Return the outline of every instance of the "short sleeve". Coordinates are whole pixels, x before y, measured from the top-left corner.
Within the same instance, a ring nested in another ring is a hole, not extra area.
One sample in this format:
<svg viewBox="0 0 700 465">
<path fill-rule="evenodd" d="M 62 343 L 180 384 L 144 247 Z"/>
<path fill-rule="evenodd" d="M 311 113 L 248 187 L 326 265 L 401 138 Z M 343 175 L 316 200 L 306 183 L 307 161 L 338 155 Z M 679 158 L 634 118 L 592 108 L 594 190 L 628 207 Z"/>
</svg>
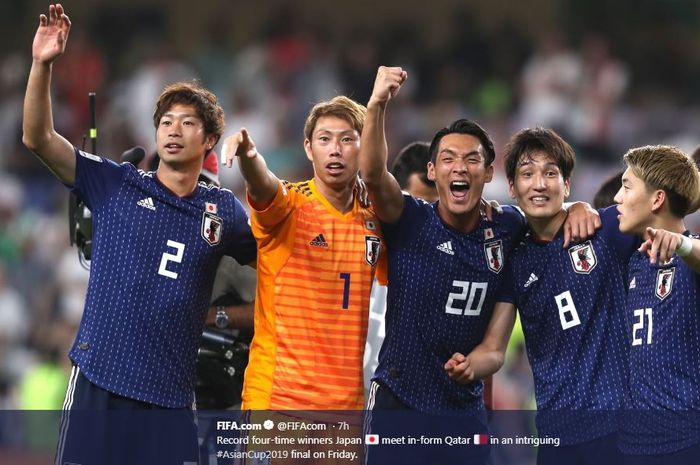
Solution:
<svg viewBox="0 0 700 465">
<path fill-rule="evenodd" d="M 427 214 L 428 208 L 434 207 L 422 199 L 417 199 L 404 192 L 404 204 L 402 212 L 398 220 L 393 223 L 381 222 L 382 232 L 389 247 L 397 245 L 399 241 L 407 242 L 411 240 L 413 234 L 417 234 L 417 229 L 414 225 L 423 223 Z"/>
<path fill-rule="evenodd" d="M 516 241 L 519 241 L 526 235 L 528 227 L 525 216 L 519 208 L 511 205 L 502 206 L 503 213 L 494 213 L 494 219 L 497 219 Z"/>
<path fill-rule="evenodd" d="M 234 197 L 234 224 L 230 235 L 227 239 L 227 245 L 226 254 L 232 257 L 242 265 L 249 264 L 256 260 L 257 250 L 257 245 L 252 233 L 249 218 L 243 206 L 239 200 Z"/>
<path fill-rule="evenodd" d="M 615 205 L 606 208 L 598 210 L 601 220 L 602 226 L 599 232 L 607 243 L 611 244 L 618 257 L 621 262 L 626 265 L 634 252 L 638 249 L 642 242 L 640 237 L 633 235 L 622 233 L 619 228 L 619 213 Z"/>
<path fill-rule="evenodd" d="M 292 213 L 298 202 L 299 193 L 295 190 L 291 184 L 285 181 L 280 181 L 277 191 L 271 203 L 265 208 L 261 210 L 256 209 L 248 196 L 248 202 L 251 208 L 252 226 L 263 234 L 269 234 L 271 230 L 287 219 Z"/>
<path fill-rule="evenodd" d="M 95 210 L 106 204 L 122 183 L 130 166 L 134 169 L 132 165 L 128 164 L 120 165 L 110 160 L 88 153 L 82 151 L 75 148 L 76 160 L 76 175 L 73 190 L 78 196 L 91 210 Z"/>
<path fill-rule="evenodd" d="M 513 304 L 517 306 L 515 284 L 514 286 L 515 280 L 514 278 L 515 274 L 511 260 L 507 260 L 505 266 L 504 275 L 496 301 L 499 302 L 505 302 Z"/>
</svg>

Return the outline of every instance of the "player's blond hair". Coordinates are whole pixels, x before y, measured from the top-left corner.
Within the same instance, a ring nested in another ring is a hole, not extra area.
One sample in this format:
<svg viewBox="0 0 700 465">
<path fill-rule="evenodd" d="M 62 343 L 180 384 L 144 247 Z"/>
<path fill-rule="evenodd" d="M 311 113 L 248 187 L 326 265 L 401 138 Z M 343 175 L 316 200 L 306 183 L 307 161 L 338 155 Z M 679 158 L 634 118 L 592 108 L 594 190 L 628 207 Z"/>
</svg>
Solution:
<svg viewBox="0 0 700 465">
<path fill-rule="evenodd" d="M 361 135 L 367 110 L 366 107 L 345 96 L 337 96 L 330 100 L 318 103 L 311 109 L 304 126 L 304 137 L 310 141 L 318 119 L 324 116 L 333 116 L 345 120 Z"/>
<path fill-rule="evenodd" d="M 681 150 L 673 146 L 661 145 L 651 145 L 630 149 L 624 156 L 624 161 L 634 174 L 645 182 L 648 189 L 662 189 L 667 193 L 671 212 L 674 216 L 681 218 L 694 211 L 700 197 L 700 174 L 693 160 Z"/>
</svg>

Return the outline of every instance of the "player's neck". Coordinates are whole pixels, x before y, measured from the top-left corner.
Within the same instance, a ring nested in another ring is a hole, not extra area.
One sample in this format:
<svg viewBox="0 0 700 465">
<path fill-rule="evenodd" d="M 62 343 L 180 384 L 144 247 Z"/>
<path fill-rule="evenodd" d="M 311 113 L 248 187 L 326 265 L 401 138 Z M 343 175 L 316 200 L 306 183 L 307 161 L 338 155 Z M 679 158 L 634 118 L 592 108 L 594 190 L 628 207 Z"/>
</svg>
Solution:
<svg viewBox="0 0 700 465">
<path fill-rule="evenodd" d="M 527 217 L 528 224 L 536 240 L 546 242 L 550 242 L 554 239 L 564 223 L 568 214 L 563 208 L 552 217 L 544 218 L 539 218 Z"/>
<path fill-rule="evenodd" d="M 686 231 L 686 226 L 685 226 L 683 218 L 679 218 L 667 213 L 662 215 L 656 215 L 653 217 L 652 224 L 648 225 L 649 226 L 656 229 L 663 229 L 671 232 L 678 233 L 682 233 Z"/>
<path fill-rule="evenodd" d="M 159 181 L 174 194 L 180 197 L 186 196 L 190 194 L 195 190 L 200 172 L 189 169 L 178 169 L 167 164 L 161 163 L 158 168 L 156 175 Z"/>
<path fill-rule="evenodd" d="M 466 234 L 470 233 L 476 229 L 481 219 L 481 213 L 478 205 L 468 212 L 461 214 L 452 214 L 442 203 L 438 202 L 438 206 L 437 211 L 442 221 L 453 229 Z"/>
<path fill-rule="evenodd" d="M 335 209 L 344 214 L 352 209 L 354 200 L 353 193 L 353 189 L 354 183 L 340 188 L 334 188 L 322 182 L 318 177 L 314 177 L 314 181 L 316 189 Z"/>
</svg>

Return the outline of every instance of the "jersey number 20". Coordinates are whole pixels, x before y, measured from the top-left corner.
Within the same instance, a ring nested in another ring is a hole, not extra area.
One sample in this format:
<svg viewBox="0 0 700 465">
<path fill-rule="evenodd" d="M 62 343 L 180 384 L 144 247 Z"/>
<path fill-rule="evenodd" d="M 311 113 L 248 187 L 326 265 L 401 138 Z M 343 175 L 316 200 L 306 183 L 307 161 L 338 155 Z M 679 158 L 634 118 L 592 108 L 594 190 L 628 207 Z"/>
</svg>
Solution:
<svg viewBox="0 0 700 465">
<path fill-rule="evenodd" d="M 445 307 L 446 313 L 451 314 L 460 315 L 479 316 L 482 309 L 482 306 L 486 296 L 488 286 L 488 282 L 473 282 L 454 280 L 452 286 L 458 288 L 459 292 L 450 292 Z M 466 305 L 462 308 L 463 306 L 455 307 L 455 301 L 466 301 Z"/>
</svg>

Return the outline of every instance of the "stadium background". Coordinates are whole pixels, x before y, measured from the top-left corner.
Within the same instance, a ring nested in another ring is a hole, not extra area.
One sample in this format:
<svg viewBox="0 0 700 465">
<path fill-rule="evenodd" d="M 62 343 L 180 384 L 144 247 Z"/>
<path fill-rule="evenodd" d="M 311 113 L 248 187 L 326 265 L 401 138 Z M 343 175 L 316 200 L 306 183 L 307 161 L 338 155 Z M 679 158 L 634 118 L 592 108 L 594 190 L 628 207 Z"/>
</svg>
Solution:
<svg viewBox="0 0 700 465">
<path fill-rule="evenodd" d="M 99 154 L 115 159 L 135 144 L 154 149 L 153 104 L 164 83 L 195 77 L 216 92 L 226 109 L 228 133 L 246 126 L 278 176 L 295 181 L 313 175 L 302 149 L 302 123 L 311 104 L 342 92 L 365 104 L 370 93 L 376 69 L 379 64 L 401 65 L 409 70 L 409 81 L 389 113 L 389 153 L 395 153 L 408 141 L 430 138 L 436 130 L 461 115 L 476 119 L 493 135 L 498 153 L 495 181 L 486 189 L 486 197 L 508 202 L 500 154 L 509 136 L 521 127 L 540 124 L 555 127 L 573 142 L 579 154 L 571 198 L 590 201 L 600 182 L 621 167 L 621 156 L 628 147 L 652 143 L 671 143 L 691 152 L 700 142 L 700 3 L 692 0 L 619 0 L 615 2 L 572 0 L 537 0 L 521 3 L 487 0 L 384 1 L 322 2 L 309 0 L 252 2 L 208 0 L 198 2 L 142 0 L 65 1 L 64 5 L 74 24 L 66 53 L 55 65 L 53 87 L 56 128 L 79 147 L 88 126 L 87 92 L 97 92 Z M 68 247 L 67 192 L 21 144 L 21 110 L 37 16 L 47 8 L 45 1 L 4 1 L 0 24 L 0 325 L 0 409 L 60 409 L 66 380 L 67 352 L 81 314 L 87 274 L 78 264 L 77 251 Z M 498 375 L 497 403 L 504 408 L 531 406 L 530 375 L 519 343 L 514 343 L 507 369 Z M 241 194 L 242 183 L 236 171 L 223 170 L 222 183 Z M 10 428 L 0 423 L 0 437 L 11 439 Z M 700 221 L 693 219 L 690 229 L 699 230 Z"/>
</svg>

